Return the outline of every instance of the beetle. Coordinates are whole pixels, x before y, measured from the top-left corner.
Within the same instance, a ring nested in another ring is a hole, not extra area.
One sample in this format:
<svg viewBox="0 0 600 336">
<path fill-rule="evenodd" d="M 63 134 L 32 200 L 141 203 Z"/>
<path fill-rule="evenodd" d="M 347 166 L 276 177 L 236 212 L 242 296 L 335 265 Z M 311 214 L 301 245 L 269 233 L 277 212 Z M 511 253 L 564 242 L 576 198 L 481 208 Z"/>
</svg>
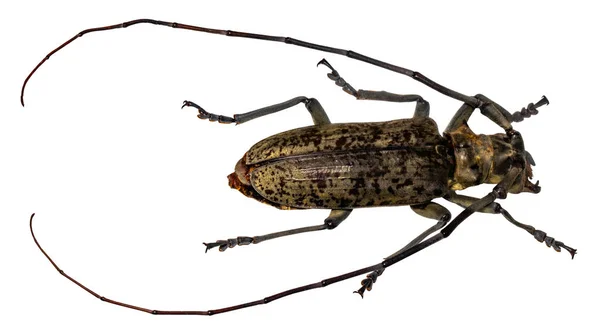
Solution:
<svg viewBox="0 0 600 336">
<path fill-rule="evenodd" d="M 178 311 L 149 309 L 120 302 L 99 295 L 62 271 L 40 245 L 33 231 L 33 213 L 30 218 L 30 230 L 35 243 L 60 274 L 102 301 L 157 315 L 212 315 L 267 303 L 295 293 L 322 287 L 367 273 L 356 293 L 362 297 L 373 285 L 386 268 L 450 236 L 461 223 L 475 212 L 501 214 L 507 221 L 528 232 L 537 240 L 559 252 L 565 248 L 573 259 L 577 250 L 549 236 L 544 232 L 514 219 L 496 200 L 506 198 L 509 193 L 539 193 L 542 187 L 531 182 L 534 159 L 525 149 L 523 137 L 512 125 L 538 113 L 538 108 L 550 103 L 546 97 L 513 113 L 482 94 L 468 96 L 441 85 L 417 72 L 380 61 L 352 51 L 324 46 L 291 38 L 215 29 L 150 19 L 138 19 L 114 25 L 83 30 L 49 53 L 24 80 L 21 93 L 22 105 L 26 85 L 37 69 L 55 53 L 86 33 L 123 28 L 142 23 L 230 36 L 280 42 L 346 56 L 408 76 L 443 94 L 463 103 L 442 133 L 429 114 L 430 104 L 419 95 L 357 89 L 350 85 L 325 58 L 317 64 L 329 69 L 328 77 L 345 92 L 360 100 L 373 100 L 416 104 L 412 118 L 380 122 L 333 124 L 317 99 L 302 96 L 246 113 L 227 116 L 210 113 L 194 102 L 184 101 L 183 106 L 198 109 L 198 118 L 225 124 L 239 124 L 303 104 L 311 115 L 314 125 L 287 131 L 269 137 L 252 146 L 237 163 L 233 173 L 228 176 L 229 186 L 258 201 L 282 209 L 330 209 L 330 214 L 322 224 L 251 237 L 245 236 L 205 243 L 207 251 L 214 248 L 223 251 L 233 247 L 254 244 L 289 235 L 336 228 L 357 208 L 387 206 L 409 206 L 415 213 L 435 221 L 432 226 L 382 262 L 311 284 L 295 288 L 258 300 L 220 309 L 201 311 Z M 476 109 L 500 127 L 504 132 L 490 135 L 473 133 L 467 122 Z M 463 195 L 456 192 L 479 184 L 493 184 L 493 190 L 480 199 Z M 436 198 L 443 198 L 464 208 L 454 219 L 446 208 L 435 202 Z"/>
</svg>

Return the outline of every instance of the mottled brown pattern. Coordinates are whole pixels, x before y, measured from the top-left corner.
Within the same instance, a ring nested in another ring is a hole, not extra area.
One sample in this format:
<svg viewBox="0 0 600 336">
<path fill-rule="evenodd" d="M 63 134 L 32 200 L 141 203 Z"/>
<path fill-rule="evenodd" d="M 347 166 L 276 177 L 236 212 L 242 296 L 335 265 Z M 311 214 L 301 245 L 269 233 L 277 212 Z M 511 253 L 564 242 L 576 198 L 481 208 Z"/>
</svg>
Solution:
<svg viewBox="0 0 600 336">
<path fill-rule="evenodd" d="M 362 207 L 405 205 L 420 203 L 444 195 L 447 191 L 447 181 L 450 168 L 448 162 L 435 152 L 433 146 L 407 149 L 367 151 L 356 153 L 330 153 L 319 155 L 294 157 L 265 164 L 252 171 L 251 176 L 252 187 L 264 198 L 274 203 L 300 208 L 313 208 L 346 209 Z"/>
<path fill-rule="evenodd" d="M 410 118 L 383 122 L 331 124 L 305 127 L 291 130 L 274 135 L 263 140 L 254 145 L 248 152 L 246 158 L 246 164 L 253 165 L 264 161 L 291 156 L 344 150 L 369 149 L 383 149 L 391 147 L 410 147 L 429 146 L 439 144 L 441 140 L 436 122 L 429 118 Z"/>
<path fill-rule="evenodd" d="M 363 207 L 417 204 L 446 194 L 451 168 L 450 159 L 441 147 L 446 148 L 446 140 L 439 135 L 435 122 L 428 118 L 415 118 L 376 123 L 360 123 L 313 126 L 288 131 L 268 138 L 253 146 L 246 155 L 246 165 L 236 167 L 237 174 L 247 174 L 250 184 L 238 189 L 248 196 L 279 207 L 346 209 Z"/>
</svg>

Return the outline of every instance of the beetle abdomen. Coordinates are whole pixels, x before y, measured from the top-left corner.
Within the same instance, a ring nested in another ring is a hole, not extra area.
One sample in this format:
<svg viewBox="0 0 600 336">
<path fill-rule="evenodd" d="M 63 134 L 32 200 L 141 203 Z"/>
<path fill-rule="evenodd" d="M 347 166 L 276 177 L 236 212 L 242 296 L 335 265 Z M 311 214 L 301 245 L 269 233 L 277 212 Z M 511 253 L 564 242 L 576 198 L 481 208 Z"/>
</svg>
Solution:
<svg viewBox="0 0 600 336">
<path fill-rule="evenodd" d="M 449 165 L 436 151 L 434 146 L 414 148 L 399 148 L 386 150 L 337 152 L 297 156 L 265 163 L 253 169 L 250 174 L 250 180 L 253 188 L 264 198 L 274 203 L 296 208 L 316 208 L 345 209 L 363 207 L 404 205 L 421 203 L 446 194 Z"/>
</svg>

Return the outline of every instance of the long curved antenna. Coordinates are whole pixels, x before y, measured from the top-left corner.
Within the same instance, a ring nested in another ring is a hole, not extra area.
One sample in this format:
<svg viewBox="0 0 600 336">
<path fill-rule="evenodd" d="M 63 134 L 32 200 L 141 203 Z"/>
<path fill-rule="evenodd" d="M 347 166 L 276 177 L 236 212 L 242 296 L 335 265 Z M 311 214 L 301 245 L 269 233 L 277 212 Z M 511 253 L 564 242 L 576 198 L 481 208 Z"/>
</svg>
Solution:
<svg viewBox="0 0 600 336">
<path fill-rule="evenodd" d="M 26 78 L 23 84 L 21 92 L 21 103 L 24 107 L 24 93 L 27 82 L 40 66 L 44 63 L 54 54 L 78 38 L 88 33 L 129 27 L 136 24 L 147 23 L 175 28 L 229 36 L 280 42 L 336 54 L 342 55 L 399 73 L 410 77 L 445 95 L 466 103 L 473 106 L 478 106 L 480 102 L 479 99 L 456 92 L 433 81 L 418 72 L 390 64 L 352 51 L 325 46 L 299 40 L 293 38 L 240 32 L 228 30 L 213 29 L 190 25 L 151 19 L 137 19 L 118 24 L 87 29 L 80 32 L 49 53 L 31 72 Z"/>
<path fill-rule="evenodd" d="M 59 273 L 93 296 L 102 301 L 127 308 L 157 315 L 213 315 L 232 311 L 240 309 L 268 303 L 287 296 L 309 290 L 319 288 L 370 272 L 387 267 L 380 263 L 351 272 L 327 279 L 311 284 L 295 288 L 257 300 L 233 306 L 217 309 L 202 311 L 188 311 L 158 310 L 150 309 L 133 305 L 110 299 L 100 295 L 79 282 L 64 272 L 51 258 L 44 250 L 36 239 L 33 229 L 32 224 L 35 213 L 30 216 L 30 230 L 35 243 L 40 250 Z"/>
<path fill-rule="evenodd" d="M 498 198 L 505 198 L 508 189 L 507 185 L 511 185 L 517 176 L 521 173 L 521 169 L 517 167 L 513 167 L 502 181 L 486 196 L 476 201 L 466 208 L 453 220 L 444 228 L 436 234 L 405 250 L 386 259 L 382 262 L 350 272 L 323 280 L 315 283 L 302 286 L 287 290 L 258 300 L 224 308 L 202 311 L 171 311 L 155 310 L 132 305 L 107 298 L 96 293 L 65 273 L 50 257 L 43 249 L 38 242 L 33 232 L 32 223 L 35 214 L 31 214 L 29 226 L 32 236 L 37 246 L 59 273 L 95 297 L 103 301 L 116 305 L 156 315 L 212 315 L 268 303 L 287 296 L 305 291 L 324 287 L 328 285 L 346 280 L 367 273 L 377 271 L 381 271 L 418 252 L 450 236 L 455 229 L 466 219 L 475 212 L 479 211 L 493 202 Z"/>
</svg>

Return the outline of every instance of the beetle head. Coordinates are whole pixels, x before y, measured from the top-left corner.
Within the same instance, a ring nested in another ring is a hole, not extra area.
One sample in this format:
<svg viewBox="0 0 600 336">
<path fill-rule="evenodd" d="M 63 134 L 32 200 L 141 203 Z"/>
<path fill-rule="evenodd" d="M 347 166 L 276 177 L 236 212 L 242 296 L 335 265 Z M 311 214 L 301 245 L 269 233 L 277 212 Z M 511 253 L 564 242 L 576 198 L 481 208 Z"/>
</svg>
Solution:
<svg viewBox="0 0 600 336">
<path fill-rule="evenodd" d="M 511 186 L 509 192 L 514 193 L 527 192 L 538 193 L 542 190 L 539 185 L 539 181 L 534 184 L 530 180 L 533 176 L 532 168 L 535 164 L 532 156 L 525 150 L 523 138 L 519 132 L 512 130 L 505 134 L 496 134 L 488 136 L 492 143 L 494 153 L 493 158 L 493 167 L 489 177 L 487 183 L 499 183 L 508 172 L 511 167 L 521 167 L 522 171 Z"/>
<path fill-rule="evenodd" d="M 455 166 L 454 173 L 449 182 L 451 189 L 459 190 L 483 183 L 497 184 L 503 179 L 512 167 L 521 167 L 522 171 L 509 189 L 510 193 L 530 192 L 537 193 L 541 190 L 538 183 L 534 184 L 530 181 L 533 175 L 531 166 L 535 165 L 530 154 L 525 151 L 522 136 L 512 129 L 508 134 L 475 135 L 466 123 L 446 134 L 452 142 L 454 152 Z"/>
</svg>

